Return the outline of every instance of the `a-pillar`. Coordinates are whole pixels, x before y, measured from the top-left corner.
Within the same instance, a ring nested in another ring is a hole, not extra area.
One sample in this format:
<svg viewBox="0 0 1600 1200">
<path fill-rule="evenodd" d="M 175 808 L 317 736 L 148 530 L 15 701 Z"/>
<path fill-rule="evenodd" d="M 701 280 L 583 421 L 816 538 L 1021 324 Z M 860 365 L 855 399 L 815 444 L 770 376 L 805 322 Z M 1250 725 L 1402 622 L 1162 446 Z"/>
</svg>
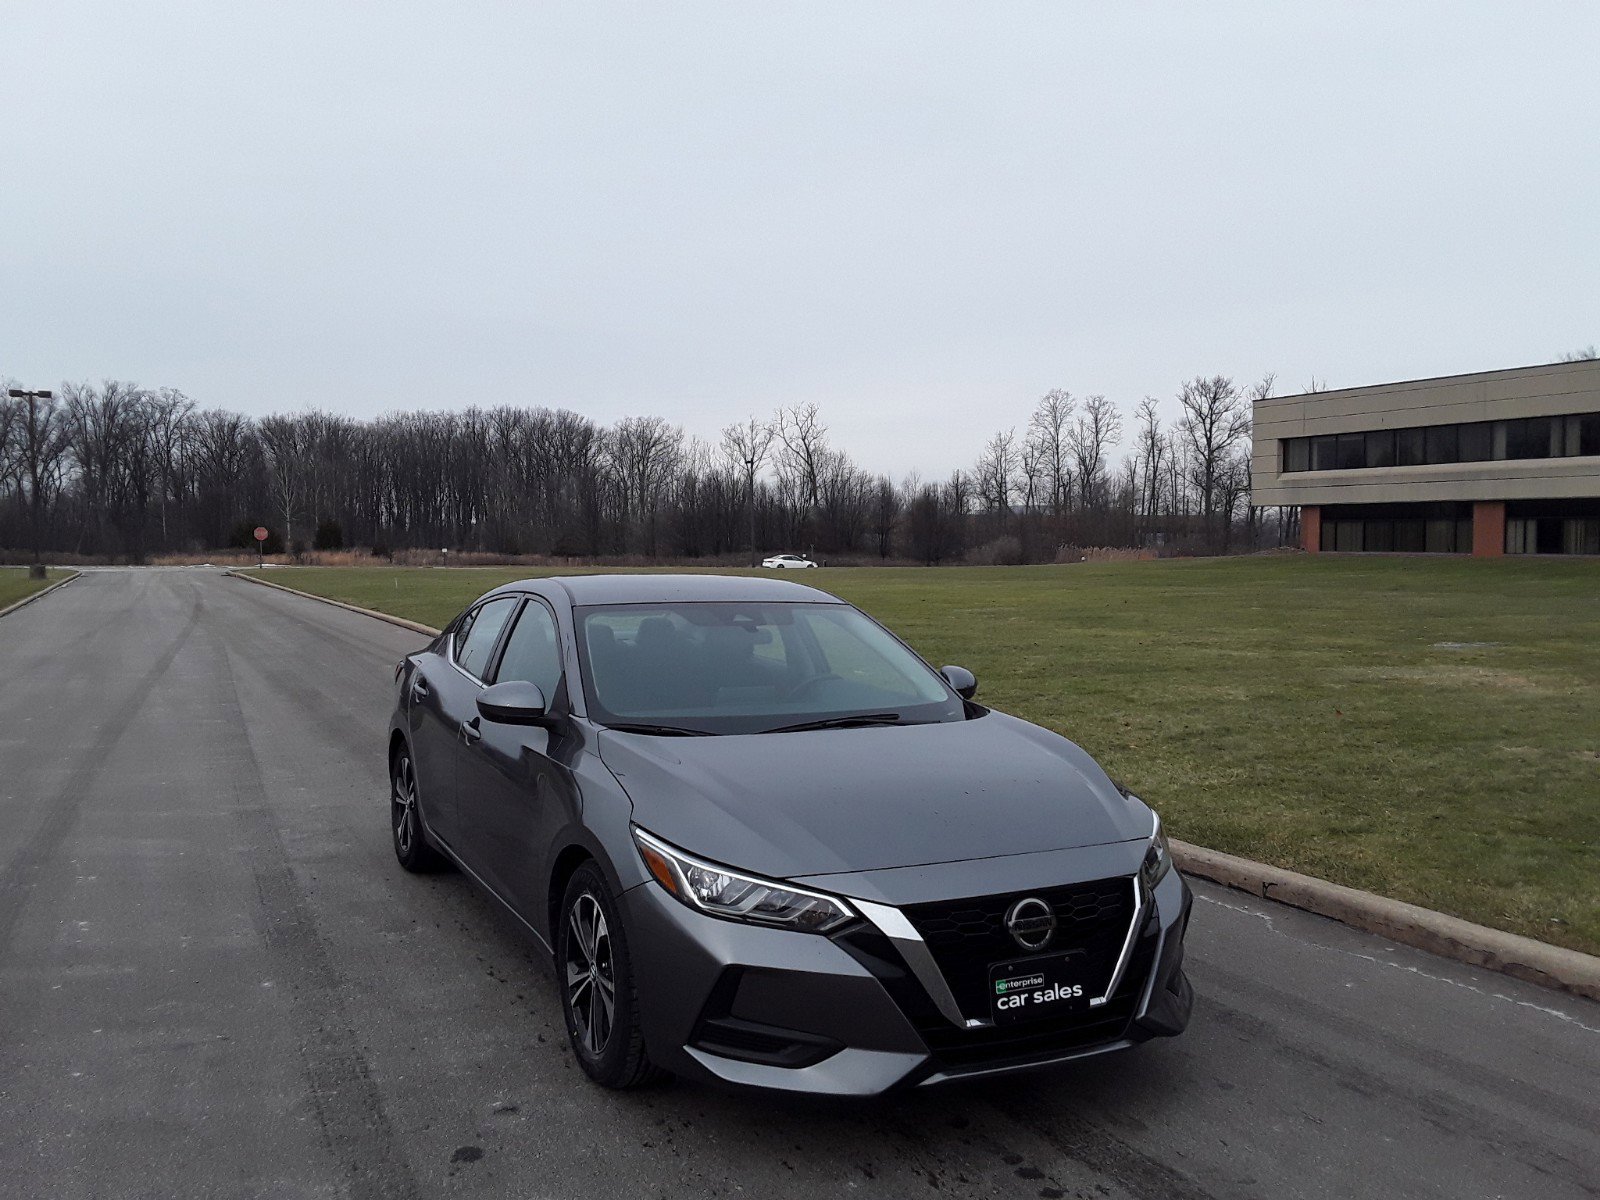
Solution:
<svg viewBox="0 0 1600 1200">
<path fill-rule="evenodd" d="M 1319 553 L 1321 538 L 1321 514 L 1319 506 L 1302 506 L 1300 516 L 1301 548 L 1310 553 Z"/>
<path fill-rule="evenodd" d="M 1503 555 L 1505 550 L 1506 505 L 1502 502 L 1475 502 L 1473 508 L 1473 545 L 1472 552 L 1474 556 L 1494 557 Z"/>
</svg>

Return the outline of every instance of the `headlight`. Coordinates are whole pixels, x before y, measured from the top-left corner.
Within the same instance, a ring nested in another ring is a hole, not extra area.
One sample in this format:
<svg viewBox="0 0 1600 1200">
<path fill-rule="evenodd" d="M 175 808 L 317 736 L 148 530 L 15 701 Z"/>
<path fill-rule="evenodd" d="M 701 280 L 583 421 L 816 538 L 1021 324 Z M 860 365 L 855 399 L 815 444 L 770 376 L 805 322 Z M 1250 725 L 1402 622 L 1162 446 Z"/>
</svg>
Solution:
<svg viewBox="0 0 1600 1200">
<path fill-rule="evenodd" d="M 1141 867 L 1141 873 L 1147 888 L 1153 890 L 1172 868 L 1172 860 L 1167 840 L 1159 815 L 1155 815 L 1152 837 Z"/>
<path fill-rule="evenodd" d="M 651 875 L 673 896 L 691 908 L 725 919 L 824 934 L 855 918 L 855 912 L 841 899 L 744 874 L 694 858 L 636 827 L 631 831 L 642 858 Z"/>
</svg>

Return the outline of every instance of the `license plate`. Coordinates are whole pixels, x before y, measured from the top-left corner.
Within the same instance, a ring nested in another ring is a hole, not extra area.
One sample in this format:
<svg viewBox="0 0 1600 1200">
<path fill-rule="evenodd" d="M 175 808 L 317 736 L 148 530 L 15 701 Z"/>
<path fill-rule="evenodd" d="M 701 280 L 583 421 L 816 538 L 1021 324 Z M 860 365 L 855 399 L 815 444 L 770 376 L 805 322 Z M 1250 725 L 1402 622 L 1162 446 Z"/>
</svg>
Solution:
<svg viewBox="0 0 1600 1200">
<path fill-rule="evenodd" d="M 1090 995 L 1087 956 L 1080 953 L 1063 953 L 1010 961 L 992 966 L 990 970 L 990 991 L 994 1021 L 999 1024 L 1038 1019 L 1087 1008 Z"/>
</svg>

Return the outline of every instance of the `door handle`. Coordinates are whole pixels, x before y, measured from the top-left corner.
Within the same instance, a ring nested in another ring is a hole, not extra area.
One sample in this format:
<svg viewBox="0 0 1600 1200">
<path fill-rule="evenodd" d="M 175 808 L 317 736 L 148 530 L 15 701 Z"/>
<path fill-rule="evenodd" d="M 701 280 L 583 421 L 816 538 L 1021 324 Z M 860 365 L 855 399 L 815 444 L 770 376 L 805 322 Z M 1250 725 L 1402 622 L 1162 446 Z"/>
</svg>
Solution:
<svg viewBox="0 0 1600 1200">
<path fill-rule="evenodd" d="M 477 742 L 481 737 L 481 730 L 479 726 L 479 718 L 475 717 L 469 721 L 461 722 L 460 731 L 464 743 L 471 745 Z"/>
<path fill-rule="evenodd" d="M 419 674 L 414 677 L 411 690 L 413 700 L 421 700 L 426 698 L 430 693 L 430 689 L 425 678 Z"/>
</svg>

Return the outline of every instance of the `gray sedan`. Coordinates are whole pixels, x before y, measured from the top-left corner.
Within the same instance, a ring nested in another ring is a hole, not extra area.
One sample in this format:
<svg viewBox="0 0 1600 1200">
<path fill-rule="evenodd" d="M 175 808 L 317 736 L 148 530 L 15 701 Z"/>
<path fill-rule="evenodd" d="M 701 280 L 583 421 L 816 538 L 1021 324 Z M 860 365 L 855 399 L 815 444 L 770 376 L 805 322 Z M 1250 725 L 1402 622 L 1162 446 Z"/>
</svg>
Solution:
<svg viewBox="0 0 1600 1200">
<path fill-rule="evenodd" d="M 461 613 L 431 645 L 401 662 L 388 748 L 394 851 L 409 872 L 455 865 L 508 909 L 553 959 L 576 1061 L 597 1084 L 628 1088 L 664 1073 L 795 1091 L 857 1095 L 1063 1062 L 1182 1032 L 1193 998 L 1181 965 L 1191 894 L 1172 864 L 1158 817 L 1067 738 L 975 703 L 976 679 L 957 666 L 935 670 L 860 610 L 804 585 L 768 578 L 631 575 L 532 579 L 493 590 Z"/>
</svg>

